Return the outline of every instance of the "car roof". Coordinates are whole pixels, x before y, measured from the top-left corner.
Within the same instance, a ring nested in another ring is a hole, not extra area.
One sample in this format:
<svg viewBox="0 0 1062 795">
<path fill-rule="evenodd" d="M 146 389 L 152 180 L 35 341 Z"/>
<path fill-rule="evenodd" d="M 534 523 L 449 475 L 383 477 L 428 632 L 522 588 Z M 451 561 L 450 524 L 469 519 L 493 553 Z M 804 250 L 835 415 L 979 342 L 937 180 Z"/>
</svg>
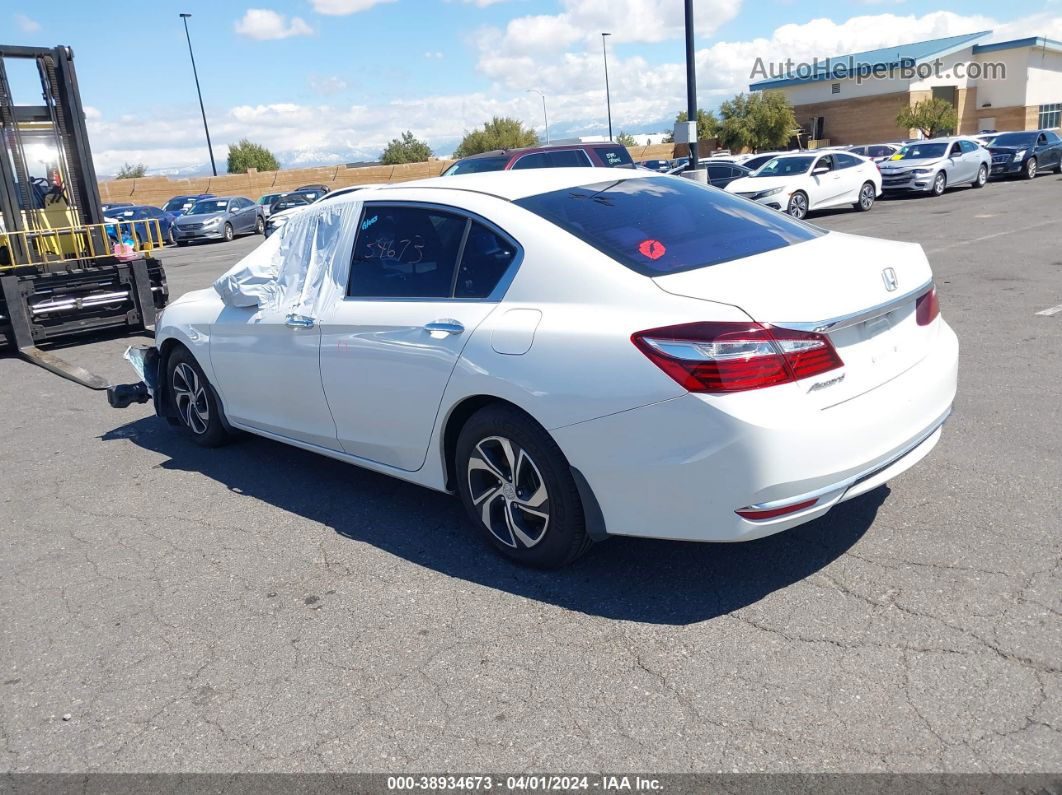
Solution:
<svg viewBox="0 0 1062 795">
<path fill-rule="evenodd" d="M 561 151 L 610 146 L 608 147 L 620 146 L 613 142 L 601 141 L 597 142 L 562 144 L 553 144 L 507 149 L 492 150 L 461 158 L 458 160 L 471 160 L 492 157 L 511 157 L 531 153 L 554 151 Z"/>
<path fill-rule="evenodd" d="M 511 201 L 538 194 L 604 182 L 611 182 L 633 179 L 670 178 L 655 172 L 597 167 L 575 167 L 571 168 L 552 168 L 486 172 L 454 175 L 385 185 L 366 189 L 359 201 L 386 200 L 388 192 L 407 189 L 440 189 L 464 191 L 486 194 Z"/>
</svg>

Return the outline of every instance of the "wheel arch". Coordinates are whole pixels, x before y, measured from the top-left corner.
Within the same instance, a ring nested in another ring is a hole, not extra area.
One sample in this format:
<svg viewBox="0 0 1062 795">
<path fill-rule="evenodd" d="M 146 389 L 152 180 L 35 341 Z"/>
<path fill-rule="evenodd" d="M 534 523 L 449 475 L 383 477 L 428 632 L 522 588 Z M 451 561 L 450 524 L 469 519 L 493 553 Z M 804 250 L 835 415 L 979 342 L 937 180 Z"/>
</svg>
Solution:
<svg viewBox="0 0 1062 795">
<path fill-rule="evenodd" d="M 487 394 L 479 394 L 465 397 L 452 406 L 446 416 L 440 436 L 444 473 L 445 487 L 448 491 L 456 492 L 456 451 L 458 438 L 465 424 L 475 413 L 489 405 L 497 405 L 510 407 L 525 415 L 549 433 L 542 423 L 523 407 L 507 399 Z M 583 473 L 568 462 L 582 502 L 587 533 L 594 539 L 603 539 L 607 534 L 602 511 L 589 483 Z"/>
<path fill-rule="evenodd" d="M 177 336 L 169 336 L 159 344 L 159 395 L 155 405 L 159 415 L 168 419 L 171 423 L 176 422 L 176 415 L 170 393 L 169 379 L 167 377 L 169 359 L 176 350 L 184 350 L 192 357 L 206 376 L 205 380 L 219 410 L 219 417 L 225 429 L 231 433 L 235 432 L 228 419 L 222 398 L 212 379 L 213 371 L 208 361 L 206 367 L 196 351 L 196 346 Z"/>
</svg>

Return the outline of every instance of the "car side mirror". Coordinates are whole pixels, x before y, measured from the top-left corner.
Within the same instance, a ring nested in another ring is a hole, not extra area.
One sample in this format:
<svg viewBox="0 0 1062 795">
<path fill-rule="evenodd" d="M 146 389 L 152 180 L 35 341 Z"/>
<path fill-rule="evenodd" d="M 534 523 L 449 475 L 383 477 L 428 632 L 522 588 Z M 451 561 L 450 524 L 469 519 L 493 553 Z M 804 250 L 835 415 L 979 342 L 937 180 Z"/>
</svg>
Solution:
<svg viewBox="0 0 1062 795">
<path fill-rule="evenodd" d="M 815 168 L 812 172 L 812 176 L 816 176 L 829 173 L 829 168 L 822 166 Z"/>
</svg>

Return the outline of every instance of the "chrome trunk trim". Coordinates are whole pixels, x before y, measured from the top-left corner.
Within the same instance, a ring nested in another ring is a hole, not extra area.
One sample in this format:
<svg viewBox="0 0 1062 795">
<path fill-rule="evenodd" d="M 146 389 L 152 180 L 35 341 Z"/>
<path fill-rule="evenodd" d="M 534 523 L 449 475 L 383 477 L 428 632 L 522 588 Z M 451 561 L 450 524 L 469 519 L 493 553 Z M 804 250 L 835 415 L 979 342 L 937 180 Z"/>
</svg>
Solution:
<svg viewBox="0 0 1062 795">
<path fill-rule="evenodd" d="M 828 333 L 850 327 L 884 315 L 911 301 L 919 298 L 933 287 L 933 281 L 929 280 L 915 289 L 877 305 L 852 313 L 824 320 L 809 322 L 772 322 L 768 325 L 792 330 L 819 333 Z"/>
</svg>

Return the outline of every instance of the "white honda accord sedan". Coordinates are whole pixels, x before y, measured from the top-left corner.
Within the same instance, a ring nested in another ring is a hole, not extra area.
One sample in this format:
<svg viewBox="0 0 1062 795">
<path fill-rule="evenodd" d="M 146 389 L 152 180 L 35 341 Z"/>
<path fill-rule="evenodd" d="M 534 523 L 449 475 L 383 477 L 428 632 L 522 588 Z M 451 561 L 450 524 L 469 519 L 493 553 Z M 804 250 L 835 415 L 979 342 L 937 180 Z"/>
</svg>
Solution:
<svg viewBox="0 0 1062 795">
<path fill-rule="evenodd" d="M 155 346 L 129 350 L 144 382 L 110 389 L 113 406 L 154 399 L 156 409 L 205 447 L 220 444 L 236 430 L 247 431 L 459 496 L 477 528 L 500 552 L 525 564 L 548 567 L 566 564 L 608 534 L 702 541 L 737 541 L 759 538 L 811 520 L 891 479 L 923 458 L 936 445 L 956 393 L 957 338 L 940 316 L 929 264 L 920 246 L 824 231 L 742 198 L 672 176 L 580 168 L 486 173 L 378 187 L 306 209 L 213 285 L 175 300 L 158 323 Z"/>
</svg>

